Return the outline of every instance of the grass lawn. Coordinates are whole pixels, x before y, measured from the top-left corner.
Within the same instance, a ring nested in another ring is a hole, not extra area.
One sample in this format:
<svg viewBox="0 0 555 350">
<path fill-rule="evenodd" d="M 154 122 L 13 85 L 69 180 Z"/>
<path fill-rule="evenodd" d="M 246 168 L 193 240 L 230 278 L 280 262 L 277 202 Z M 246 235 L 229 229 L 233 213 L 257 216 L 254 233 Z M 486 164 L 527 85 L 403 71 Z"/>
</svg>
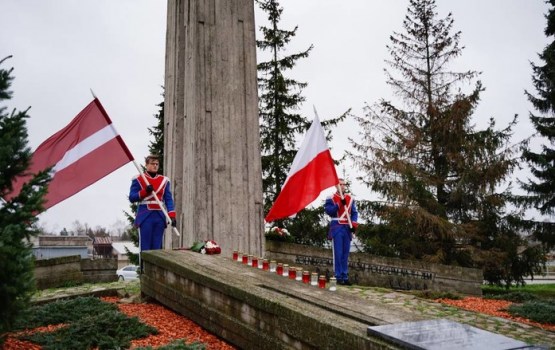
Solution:
<svg viewBox="0 0 555 350">
<path fill-rule="evenodd" d="M 534 295 L 542 299 L 555 299 L 555 284 L 528 284 L 521 287 L 512 287 L 508 288 L 495 286 L 486 285 L 482 286 L 482 291 L 484 295 L 500 295 L 514 293 L 518 292 L 525 293 L 529 293 Z"/>
</svg>

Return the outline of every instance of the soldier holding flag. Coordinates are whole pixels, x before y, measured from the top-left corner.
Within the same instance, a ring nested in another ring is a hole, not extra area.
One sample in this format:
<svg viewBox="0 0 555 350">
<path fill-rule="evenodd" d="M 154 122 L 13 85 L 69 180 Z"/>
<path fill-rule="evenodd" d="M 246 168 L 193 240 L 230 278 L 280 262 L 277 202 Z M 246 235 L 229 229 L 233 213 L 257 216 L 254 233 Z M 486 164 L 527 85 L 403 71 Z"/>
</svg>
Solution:
<svg viewBox="0 0 555 350">
<path fill-rule="evenodd" d="M 329 236 L 333 241 L 334 267 L 335 276 L 339 285 L 351 285 L 348 276 L 348 259 L 350 251 L 350 246 L 353 234 L 357 226 L 358 214 L 354 200 L 349 194 L 345 194 L 345 180 L 339 177 L 339 183 L 336 187 L 337 191 L 334 195 L 326 199 L 324 206 L 325 211 L 331 218 L 329 232 Z"/>
<path fill-rule="evenodd" d="M 173 197 L 170 190 L 170 184 L 169 179 L 165 176 L 158 174 L 159 162 L 158 156 L 154 155 L 148 155 L 145 160 L 146 172 L 134 178 L 131 184 L 129 198 L 130 202 L 139 202 L 135 221 L 135 225 L 139 228 L 140 250 L 142 251 L 162 248 L 163 233 L 167 225 L 165 209 L 171 221 L 172 226 L 176 228 L 176 214 L 174 210 L 174 204 Z M 165 208 L 161 207 L 162 202 Z"/>
</svg>

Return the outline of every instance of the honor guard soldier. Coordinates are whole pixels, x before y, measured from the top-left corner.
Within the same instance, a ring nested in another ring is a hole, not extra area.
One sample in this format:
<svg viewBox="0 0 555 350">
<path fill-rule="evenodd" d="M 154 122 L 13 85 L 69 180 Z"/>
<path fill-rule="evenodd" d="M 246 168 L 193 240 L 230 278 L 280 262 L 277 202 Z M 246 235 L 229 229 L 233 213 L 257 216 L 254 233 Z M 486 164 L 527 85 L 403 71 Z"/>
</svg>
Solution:
<svg viewBox="0 0 555 350">
<path fill-rule="evenodd" d="M 345 194 L 345 180 L 340 178 L 339 183 L 336 187 L 338 191 L 332 196 L 326 199 L 324 206 L 325 211 L 331 218 L 328 238 L 332 239 L 334 258 L 334 270 L 337 283 L 343 285 L 351 285 L 348 275 L 348 260 L 352 236 L 357 226 L 358 213 L 356 207 L 354 199 L 349 194 Z"/>
<path fill-rule="evenodd" d="M 164 213 L 165 209 L 171 221 L 172 226 L 176 228 L 176 214 L 174 210 L 174 203 L 171 191 L 169 178 L 158 173 L 159 165 L 159 158 L 155 155 L 148 155 L 145 160 L 146 172 L 133 178 L 130 189 L 129 198 L 130 202 L 138 202 L 137 212 L 134 224 L 139 228 L 140 251 L 159 249 L 162 248 L 163 233 L 167 225 L 166 215 Z M 161 208 L 159 203 L 163 204 L 166 208 Z"/>
</svg>

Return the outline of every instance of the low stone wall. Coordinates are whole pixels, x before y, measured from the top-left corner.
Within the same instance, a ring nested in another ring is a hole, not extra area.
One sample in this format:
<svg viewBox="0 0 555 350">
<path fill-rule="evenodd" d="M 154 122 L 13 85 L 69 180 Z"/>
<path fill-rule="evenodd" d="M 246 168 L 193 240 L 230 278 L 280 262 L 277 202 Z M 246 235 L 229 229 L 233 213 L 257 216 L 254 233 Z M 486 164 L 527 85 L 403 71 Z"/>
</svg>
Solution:
<svg viewBox="0 0 555 350">
<path fill-rule="evenodd" d="M 143 253 L 144 273 L 141 277 L 141 292 L 192 320 L 211 332 L 242 349 L 400 349 L 388 341 L 366 334 L 369 326 L 420 320 L 418 316 L 391 305 L 383 305 L 377 301 L 360 299 L 351 293 L 321 289 L 260 269 L 247 266 L 221 255 L 205 255 L 189 251 L 154 250 Z"/>
<path fill-rule="evenodd" d="M 115 259 L 81 259 L 81 269 L 84 278 L 84 282 L 89 283 L 95 283 L 112 282 L 117 281 L 116 271 L 118 268 L 118 260 L 114 258 Z"/>
<path fill-rule="evenodd" d="M 37 289 L 45 289 L 59 287 L 70 284 L 78 284 L 83 283 L 84 279 L 81 269 L 81 258 L 78 254 L 73 256 L 57 257 L 58 258 L 35 260 L 35 269 L 34 271 Z"/>
<path fill-rule="evenodd" d="M 401 290 L 427 290 L 445 292 L 455 292 L 465 294 L 482 296 L 481 286 L 483 282 L 483 273 L 481 269 L 468 268 L 428 263 L 420 261 L 381 257 L 363 253 L 351 253 L 349 260 L 349 271 L 350 279 L 355 283 L 361 285 L 376 286 Z M 317 271 L 328 276 L 333 275 L 333 261 L 332 250 L 275 241 L 266 241 L 266 258 L 274 260 L 311 271 Z"/>
<path fill-rule="evenodd" d="M 97 260 L 83 259 L 78 255 L 36 260 L 35 263 L 34 275 L 37 289 L 43 289 L 61 287 L 71 284 L 72 285 L 84 283 L 92 283 L 116 281 L 117 259 L 101 259 Z"/>
</svg>

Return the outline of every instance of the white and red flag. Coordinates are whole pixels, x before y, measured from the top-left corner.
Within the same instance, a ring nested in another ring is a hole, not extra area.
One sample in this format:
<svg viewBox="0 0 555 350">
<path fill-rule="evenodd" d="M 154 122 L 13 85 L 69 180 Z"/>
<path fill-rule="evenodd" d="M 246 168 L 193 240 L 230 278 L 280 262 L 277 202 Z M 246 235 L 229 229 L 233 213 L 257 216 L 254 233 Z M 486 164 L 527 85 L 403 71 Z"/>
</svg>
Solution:
<svg viewBox="0 0 555 350">
<path fill-rule="evenodd" d="M 16 196 L 27 181 L 38 172 L 52 167 L 52 180 L 49 185 L 44 208 L 47 209 L 77 193 L 129 162 L 133 160 L 133 156 L 113 126 L 111 120 L 98 99 L 96 98 L 87 106 L 65 127 L 44 141 L 34 152 L 25 176 L 19 177 L 13 182 L 13 191 L 4 198 L 8 200 Z"/>
<path fill-rule="evenodd" d="M 269 222 L 288 217 L 297 213 L 316 200 L 322 191 L 338 184 L 339 182 L 334 163 L 326 141 L 325 135 L 317 114 L 315 109 L 315 117 L 312 124 L 307 133 L 300 148 L 295 157 L 287 178 L 274 204 L 265 218 L 265 222 Z"/>
</svg>

